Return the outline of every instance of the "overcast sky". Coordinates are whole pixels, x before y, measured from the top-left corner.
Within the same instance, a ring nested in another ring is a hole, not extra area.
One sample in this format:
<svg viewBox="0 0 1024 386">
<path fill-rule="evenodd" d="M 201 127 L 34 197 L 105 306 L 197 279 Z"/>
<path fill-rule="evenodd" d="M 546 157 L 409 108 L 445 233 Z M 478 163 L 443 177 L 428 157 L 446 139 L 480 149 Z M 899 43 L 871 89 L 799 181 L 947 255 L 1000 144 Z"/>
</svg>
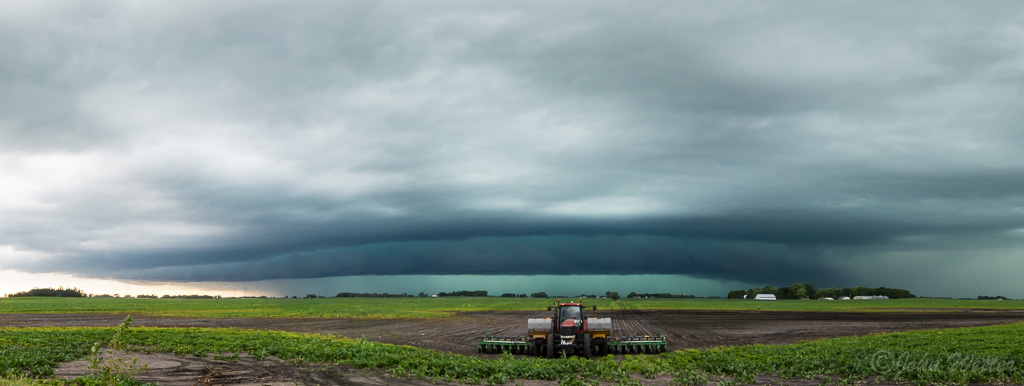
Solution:
<svg viewBox="0 0 1024 386">
<path fill-rule="evenodd" d="M 1019 279 L 1024 261 L 1024 6 L 1016 2 L 556 2 L 284 2 L 252 1 L 94 2 L 0 2 L 0 282 L 42 277 L 213 288 L 257 286 L 271 293 L 317 287 L 354 292 L 524 288 L 596 291 L 638 288 L 715 295 L 735 286 L 812 282 L 820 286 L 883 285 L 935 296 L 1024 295 Z M 562 274 L 578 275 L 556 285 Z"/>
</svg>

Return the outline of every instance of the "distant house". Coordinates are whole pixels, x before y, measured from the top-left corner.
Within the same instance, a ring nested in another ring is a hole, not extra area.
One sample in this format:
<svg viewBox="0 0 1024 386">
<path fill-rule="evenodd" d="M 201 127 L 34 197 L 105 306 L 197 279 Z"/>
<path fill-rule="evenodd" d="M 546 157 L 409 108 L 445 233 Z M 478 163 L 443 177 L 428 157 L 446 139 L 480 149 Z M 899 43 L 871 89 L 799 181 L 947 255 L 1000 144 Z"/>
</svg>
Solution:
<svg viewBox="0 0 1024 386">
<path fill-rule="evenodd" d="M 758 294 L 755 296 L 755 300 L 777 300 L 775 295 L 773 294 Z"/>
</svg>

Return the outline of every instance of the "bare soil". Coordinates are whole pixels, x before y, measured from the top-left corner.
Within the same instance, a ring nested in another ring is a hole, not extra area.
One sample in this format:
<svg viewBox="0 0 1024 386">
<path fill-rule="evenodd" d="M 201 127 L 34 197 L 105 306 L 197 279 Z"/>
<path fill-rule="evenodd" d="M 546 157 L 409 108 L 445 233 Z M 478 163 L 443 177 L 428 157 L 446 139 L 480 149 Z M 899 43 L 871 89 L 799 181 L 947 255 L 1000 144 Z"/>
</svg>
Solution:
<svg viewBox="0 0 1024 386">
<path fill-rule="evenodd" d="M 216 385 L 268 385 L 272 386 L 313 385 L 422 385 L 430 383 L 419 381 L 396 378 L 385 372 L 357 369 L 342 365 L 330 364 L 287 362 L 272 356 L 259 361 L 244 353 L 235 361 L 220 360 L 209 358 L 202 358 L 190 355 L 180 356 L 162 353 L 128 353 L 118 352 L 115 357 L 130 361 L 137 358 L 139 370 L 144 363 L 147 368 L 134 377 L 137 381 L 157 384 L 163 386 Z M 91 373 L 89 360 L 84 359 L 62 364 L 54 373 L 55 377 L 68 380 Z M 105 354 L 105 359 L 112 357 Z"/>
<path fill-rule="evenodd" d="M 652 335 L 659 332 L 668 338 L 669 350 L 752 344 L 785 344 L 814 339 L 924 329 L 980 326 L 1024 321 L 1024 310 L 929 310 L 925 312 L 793 312 L 663 310 L 653 311 L 620 310 L 589 311 L 588 316 L 612 318 L 614 336 Z M 462 313 L 450 318 L 422 320 L 408 319 L 361 320 L 357 319 L 263 318 L 226 318 L 210 319 L 133 316 L 135 326 L 239 328 L 328 334 L 394 344 L 401 344 L 473 356 L 494 357 L 476 352 L 476 342 L 485 334 L 515 337 L 526 336 L 526 318 L 551 316 L 547 311 L 507 311 Z M 311 384 L 430 384 L 426 382 L 395 379 L 385 373 L 356 370 L 340 365 L 309 364 L 301 366 L 278 360 L 257 361 L 244 356 L 236 363 L 205 358 L 181 357 L 164 354 L 147 354 L 143 361 L 153 360 L 149 370 L 138 379 L 163 385 L 198 384 L 202 376 L 215 375 L 215 384 L 273 384 L 277 382 Z M 100 314 L 0 314 L 0 326 L 117 326 L 126 315 Z M 82 364 L 72 362 L 72 374 L 81 374 Z M 548 384 L 530 381 L 523 384 Z M 213 370 L 219 374 L 204 374 Z"/>
</svg>

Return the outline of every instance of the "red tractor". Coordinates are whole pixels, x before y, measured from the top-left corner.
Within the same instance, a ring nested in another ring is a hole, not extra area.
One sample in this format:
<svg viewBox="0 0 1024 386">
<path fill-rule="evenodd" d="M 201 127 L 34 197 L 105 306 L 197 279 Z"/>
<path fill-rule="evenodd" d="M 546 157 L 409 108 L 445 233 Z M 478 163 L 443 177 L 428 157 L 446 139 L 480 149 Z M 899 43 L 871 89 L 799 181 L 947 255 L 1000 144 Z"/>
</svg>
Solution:
<svg viewBox="0 0 1024 386">
<path fill-rule="evenodd" d="M 561 303 L 560 299 L 554 306 L 548 306 L 548 311 L 555 310 L 552 318 L 528 318 L 527 337 L 497 337 L 487 334 L 478 342 L 478 351 L 482 353 L 494 353 L 507 352 L 556 358 L 560 352 L 569 355 L 579 355 L 589 359 L 595 355 L 646 353 L 653 354 L 667 351 L 666 338 L 658 334 L 633 337 L 611 337 L 611 318 L 587 318 L 584 313 L 585 309 L 580 298 L 580 302 Z M 592 306 L 591 310 L 596 310 L 596 306 Z"/>
<path fill-rule="evenodd" d="M 528 319 L 528 335 L 534 340 L 535 352 L 544 352 L 548 358 L 555 358 L 559 352 L 563 352 L 567 355 L 579 355 L 589 359 L 595 354 L 601 356 L 607 354 L 608 349 L 607 340 L 610 333 L 611 325 L 611 318 L 586 318 L 584 313 L 585 309 L 581 301 L 577 303 L 556 303 L 557 305 L 548 307 L 548 311 L 555 310 L 552 318 L 537 319 Z M 592 310 L 596 310 L 596 306 L 591 306 Z"/>
</svg>

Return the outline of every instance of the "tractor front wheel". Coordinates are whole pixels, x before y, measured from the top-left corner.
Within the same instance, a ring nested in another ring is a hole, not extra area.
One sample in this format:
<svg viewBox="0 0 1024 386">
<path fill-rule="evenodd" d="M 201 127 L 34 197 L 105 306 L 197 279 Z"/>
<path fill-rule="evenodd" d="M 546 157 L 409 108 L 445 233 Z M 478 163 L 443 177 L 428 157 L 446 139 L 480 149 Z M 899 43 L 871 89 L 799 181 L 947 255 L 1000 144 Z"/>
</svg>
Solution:
<svg viewBox="0 0 1024 386">
<path fill-rule="evenodd" d="M 549 358 L 554 358 L 555 356 L 555 348 L 554 344 L 555 340 L 555 336 L 554 334 L 550 334 L 548 335 L 547 344 L 546 357 Z"/>
</svg>

